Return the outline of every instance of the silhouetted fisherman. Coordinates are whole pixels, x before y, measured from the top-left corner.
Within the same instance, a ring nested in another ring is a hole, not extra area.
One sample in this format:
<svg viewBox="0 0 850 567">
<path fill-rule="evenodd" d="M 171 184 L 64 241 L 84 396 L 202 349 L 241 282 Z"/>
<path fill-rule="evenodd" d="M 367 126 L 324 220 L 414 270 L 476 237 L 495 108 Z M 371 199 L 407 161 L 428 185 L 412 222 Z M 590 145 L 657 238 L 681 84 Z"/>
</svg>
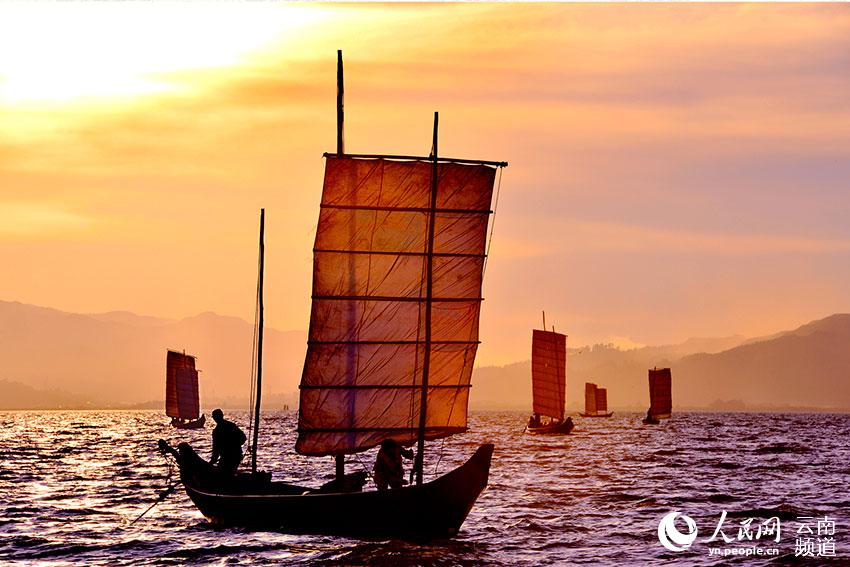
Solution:
<svg viewBox="0 0 850 567">
<path fill-rule="evenodd" d="M 381 443 L 380 447 L 373 470 L 375 484 L 379 490 L 385 490 L 388 488 L 401 488 L 405 483 L 402 457 L 412 459 L 414 455 L 413 451 L 409 449 L 405 449 L 393 439 L 386 439 Z"/>
<path fill-rule="evenodd" d="M 541 419 L 539 413 L 533 413 L 530 417 L 528 421 L 527 427 L 532 428 L 536 428 L 541 427 Z"/>
<path fill-rule="evenodd" d="M 212 417 L 217 424 L 212 433 L 212 453 L 210 464 L 215 465 L 217 462 L 219 471 L 227 475 L 235 475 L 243 456 L 241 446 L 246 442 L 246 437 L 243 431 L 234 423 L 225 419 L 221 409 L 215 409 L 212 413 Z"/>
</svg>

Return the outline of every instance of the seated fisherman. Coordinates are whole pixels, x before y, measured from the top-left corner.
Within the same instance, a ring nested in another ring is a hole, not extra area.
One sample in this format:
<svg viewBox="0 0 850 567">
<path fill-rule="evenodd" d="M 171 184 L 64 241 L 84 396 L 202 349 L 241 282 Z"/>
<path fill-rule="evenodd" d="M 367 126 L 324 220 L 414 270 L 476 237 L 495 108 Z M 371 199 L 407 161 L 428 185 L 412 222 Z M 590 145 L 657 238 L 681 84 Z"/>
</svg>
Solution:
<svg viewBox="0 0 850 567">
<path fill-rule="evenodd" d="M 234 423 L 225 419 L 221 409 L 216 409 L 212 412 L 212 416 L 217 425 L 212 432 L 212 453 L 210 464 L 214 465 L 218 462 L 218 470 L 224 474 L 231 476 L 235 475 L 243 456 L 242 447 L 246 440 L 244 432 Z"/>
<path fill-rule="evenodd" d="M 405 483 L 402 457 L 412 459 L 414 455 L 412 450 L 404 448 L 393 439 L 386 439 L 381 443 L 374 467 L 373 472 L 375 484 L 379 490 L 385 490 L 388 488 L 401 488 Z"/>
</svg>

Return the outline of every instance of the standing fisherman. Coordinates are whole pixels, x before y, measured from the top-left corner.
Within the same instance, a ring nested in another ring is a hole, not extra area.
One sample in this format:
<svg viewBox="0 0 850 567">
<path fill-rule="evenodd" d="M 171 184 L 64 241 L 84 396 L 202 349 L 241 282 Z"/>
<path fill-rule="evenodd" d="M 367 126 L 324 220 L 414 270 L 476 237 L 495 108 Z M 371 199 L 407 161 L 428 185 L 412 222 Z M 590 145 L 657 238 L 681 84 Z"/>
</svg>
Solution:
<svg viewBox="0 0 850 567">
<path fill-rule="evenodd" d="M 414 455 L 412 450 L 404 448 L 393 439 L 386 439 L 381 443 L 374 467 L 373 472 L 373 477 L 376 485 L 379 490 L 385 490 L 388 488 L 401 488 L 405 483 L 402 456 L 412 460 Z"/>
<path fill-rule="evenodd" d="M 243 431 L 234 423 L 225 419 L 221 409 L 215 409 L 212 413 L 212 417 L 217 424 L 212 433 L 212 453 L 210 464 L 215 465 L 218 461 L 218 468 L 220 472 L 228 476 L 234 476 L 243 457 L 242 446 L 246 441 L 246 437 Z"/>
</svg>

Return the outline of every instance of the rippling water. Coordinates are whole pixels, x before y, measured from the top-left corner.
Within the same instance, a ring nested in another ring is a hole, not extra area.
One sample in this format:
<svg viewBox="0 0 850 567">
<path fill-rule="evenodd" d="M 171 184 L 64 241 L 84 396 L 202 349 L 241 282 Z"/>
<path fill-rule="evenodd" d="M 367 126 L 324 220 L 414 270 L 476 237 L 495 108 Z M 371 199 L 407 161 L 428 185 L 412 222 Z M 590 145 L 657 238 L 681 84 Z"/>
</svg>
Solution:
<svg viewBox="0 0 850 567">
<path fill-rule="evenodd" d="M 0 557 L 6 562 L 72 564 L 216 564 L 285 562 L 311 564 L 337 561 L 349 564 L 529 564 L 578 564 L 611 565 L 669 563 L 713 565 L 730 561 L 710 555 L 708 539 L 725 509 L 729 514 L 723 532 L 734 537 L 741 519 L 754 518 L 753 526 L 771 516 L 780 516 L 783 532 L 778 546 L 780 558 L 742 558 L 746 566 L 793 560 L 798 516 L 836 517 L 836 555 L 850 558 L 850 497 L 847 486 L 850 457 L 850 415 L 679 414 L 657 427 L 641 427 L 638 414 L 621 414 L 609 419 L 576 419 L 574 434 L 560 437 L 534 437 L 523 434 L 524 414 L 515 412 L 472 413 L 469 433 L 431 444 L 426 460 L 427 473 L 444 473 L 462 463 L 484 440 L 496 443 L 489 487 L 481 496 L 456 539 L 422 544 L 216 529 L 207 524 L 182 491 L 177 491 L 136 524 L 130 525 L 166 484 L 167 465 L 154 446 L 157 439 L 187 440 L 208 456 L 210 431 L 174 431 L 160 412 L 0 412 Z M 314 485 L 331 479 L 334 464 L 330 458 L 307 459 L 293 454 L 295 413 L 271 412 L 264 416 L 259 462 L 278 479 Z M 667 551 L 658 542 L 657 529 L 660 518 L 674 509 L 692 517 L 699 526 L 699 537 L 688 551 Z M 347 469 L 370 468 L 372 452 L 349 458 Z M 246 413 L 227 415 L 245 426 Z"/>
</svg>

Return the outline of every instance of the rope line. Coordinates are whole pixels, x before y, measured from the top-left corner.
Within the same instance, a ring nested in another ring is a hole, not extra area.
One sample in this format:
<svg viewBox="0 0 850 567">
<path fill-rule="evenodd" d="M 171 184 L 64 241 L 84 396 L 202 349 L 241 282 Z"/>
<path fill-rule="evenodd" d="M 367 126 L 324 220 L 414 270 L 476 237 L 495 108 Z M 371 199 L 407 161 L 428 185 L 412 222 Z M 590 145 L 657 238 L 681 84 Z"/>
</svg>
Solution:
<svg viewBox="0 0 850 567">
<path fill-rule="evenodd" d="M 484 261 L 482 268 L 482 281 L 484 275 L 486 272 L 494 230 L 498 208 L 501 185 L 503 168 L 499 168 L 499 173 L 493 209 L 493 218 L 490 227 L 490 233 L 487 242 Z"/>
<path fill-rule="evenodd" d="M 130 527 L 140 520 L 158 504 L 165 500 L 169 495 L 173 493 L 176 488 L 183 481 L 179 480 L 172 482 L 174 467 L 172 461 L 168 459 L 168 457 L 164 455 L 167 464 L 166 483 L 166 487 L 159 494 L 157 498 L 154 502 L 129 524 Z"/>
<path fill-rule="evenodd" d="M 252 439 L 253 430 L 255 426 L 254 421 L 254 407 L 256 400 L 256 364 L 258 353 L 257 354 L 258 331 L 259 309 L 259 303 L 260 283 L 258 274 L 255 301 L 255 313 L 253 331 L 250 381 L 250 392 L 248 412 L 249 418 L 248 434 L 247 439 Z M 253 445 L 249 443 L 248 450 L 249 455 L 253 452 Z M 259 275 L 259 268 L 260 260 L 259 257 L 257 265 Z"/>
</svg>

